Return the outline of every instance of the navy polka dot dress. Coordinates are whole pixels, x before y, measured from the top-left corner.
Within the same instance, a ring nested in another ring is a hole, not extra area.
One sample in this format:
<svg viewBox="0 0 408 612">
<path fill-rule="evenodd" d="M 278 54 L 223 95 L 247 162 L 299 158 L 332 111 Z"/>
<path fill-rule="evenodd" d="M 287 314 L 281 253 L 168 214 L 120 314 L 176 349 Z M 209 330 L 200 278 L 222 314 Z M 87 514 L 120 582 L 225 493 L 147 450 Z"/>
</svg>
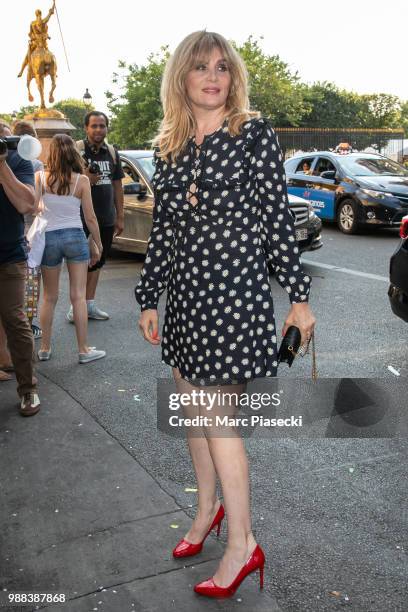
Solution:
<svg viewBox="0 0 408 612">
<path fill-rule="evenodd" d="M 273 261 L 277 280 L 287 292 L 292 303 L 308 301 L 311 279 L 301 268 L 292 215 L 288 209 L 286 185 L 281 152 L 273 129 L 265 119 L 252 119 L 244 123 L 240 135 L 230 137 L 226 122 L 219 130 L 205 137 L 199 148 L 192 138 L 175 163 L 166 163 L 156 156 L 156 168 L 153 180 L 155 199 L 152 228 L 145 261 L 135 293 L 142 310 L 157 307 L 160 294 L 167 288 L 167 297 L 162 336 L 162 359 L 166 364 L 179 368 L 182 377 L 196 385 L 234 384 L 258 377 L 277 376 L 277 339 L 267 261 Z"/>
</svg>

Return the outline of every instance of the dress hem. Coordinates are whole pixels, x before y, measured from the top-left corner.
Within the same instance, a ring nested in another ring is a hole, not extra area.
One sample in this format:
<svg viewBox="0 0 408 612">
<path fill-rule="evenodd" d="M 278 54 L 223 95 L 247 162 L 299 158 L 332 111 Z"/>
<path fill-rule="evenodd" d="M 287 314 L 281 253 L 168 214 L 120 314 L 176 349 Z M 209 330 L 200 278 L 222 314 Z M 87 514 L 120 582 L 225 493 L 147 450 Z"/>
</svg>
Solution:
<svg viewBox="0 0 408 612">
<path fill-rule="evenodd" d="M 187 375 L 182 373 L 180 367 L 169 362 L 162 358 L 162 362 L 171 367 L 176 367 L 179 371 L 182 379 L 185 380 L 194 386 L 222 386 L 243 384 L 247 384 L 258 378 L 277 378 L 277 367 L 274 367 L 273 370 L 274 374 L 266 375 L 265 372 L 257 374 L 255 372 L 252 377 L 236 378 L 224 379 L 196 378 L 192 378 Z"/>
</svg>

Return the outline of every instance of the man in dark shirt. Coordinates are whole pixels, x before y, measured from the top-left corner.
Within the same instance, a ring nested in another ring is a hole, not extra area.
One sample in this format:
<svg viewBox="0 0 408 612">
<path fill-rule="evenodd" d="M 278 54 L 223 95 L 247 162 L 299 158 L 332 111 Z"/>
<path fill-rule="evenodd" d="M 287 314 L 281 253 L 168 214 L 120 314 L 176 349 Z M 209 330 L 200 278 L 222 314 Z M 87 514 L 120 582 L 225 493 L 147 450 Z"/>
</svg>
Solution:
<svg viewBox="0 0 408 612">
<path fill-rule="evenodd" d="M 0 318 L 7 337 L 7 341 L 18 384 L 17 391 L 21 398 L 20 413 L 25 416 L 35 415 L 41 407 L 33 374 L 33 335 L 24 308 L 27 250 L 24 235 L 24 214 L 34 212 L 34 175 L 32 163 L 21 158 L 16 151 L 12 150 L 0 158 Z M 10 136 L 11 132 L 6 124 L 0 124 L 0 137 Z"/>
<path fill-rule="evenodd" d="M 88 308 L 88 318 L 102 320 L 109 319 L 109 315 L 95 305 L 95 295 L 101 269 L 105 263 L 106 257 L 110 249 L 114 235 L 120 235 L 124 227 L 123 196 L 122 179 L 124 175 L 117 150 L 105 141 L 108 128 L 108 118 L 104 113 L 97 111 L 91 111 L 85 117 L 86 140 L 77 142 L 77 147 L 88 165 L 86 173 L 90 180 L 93 205 L 99 226 L 103 249 L 101 258 L 94 266 L 88 269 L 86 297 Z M 93 161 L 99 166 L 99 172 L 96 174 L 89 171 L 90 166 Z M 67 315 L 68 321 L 73 322 L 73 311 L 72 305 Z M 90 235 L 83 218 L 82 219 L 86 234 Z"/>
</svg>

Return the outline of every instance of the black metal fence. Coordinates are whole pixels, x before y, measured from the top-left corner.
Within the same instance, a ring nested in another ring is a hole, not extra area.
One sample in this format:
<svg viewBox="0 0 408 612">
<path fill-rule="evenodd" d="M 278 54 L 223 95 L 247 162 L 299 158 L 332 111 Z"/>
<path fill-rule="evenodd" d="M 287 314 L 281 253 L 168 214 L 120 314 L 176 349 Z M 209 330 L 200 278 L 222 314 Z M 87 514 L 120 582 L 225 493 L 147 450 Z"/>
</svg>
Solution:
<svg viewBox="0 0 408 612">
<path fill-rule="evenodd" d="M 404 131 L 399 129 L 375 129 L 331 128 L 275 128 L 281 148 L 286 159 L 298 152 L 321 151 L 333 151 L 341 143 L 349 143 L 354 150 L 380 153 L 402 163 L 403 157 Z"/>
</svg>

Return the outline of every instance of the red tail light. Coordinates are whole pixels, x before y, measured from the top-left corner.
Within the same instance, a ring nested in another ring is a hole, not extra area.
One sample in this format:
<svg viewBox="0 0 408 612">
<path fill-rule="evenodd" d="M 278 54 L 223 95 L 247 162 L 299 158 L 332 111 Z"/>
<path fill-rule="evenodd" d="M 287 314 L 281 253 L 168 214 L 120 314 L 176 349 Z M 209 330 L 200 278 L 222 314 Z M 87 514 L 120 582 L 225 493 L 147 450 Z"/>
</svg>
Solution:
<svg viewBox="0 0 408 612">
<path fill-rule="evenodd" d="M 400 232 L 399 230 L 400 237 L 404 239 L 408 237 L 408 216 L 406 216 L 402 218 L 400 228 Z"/>
</svg>

